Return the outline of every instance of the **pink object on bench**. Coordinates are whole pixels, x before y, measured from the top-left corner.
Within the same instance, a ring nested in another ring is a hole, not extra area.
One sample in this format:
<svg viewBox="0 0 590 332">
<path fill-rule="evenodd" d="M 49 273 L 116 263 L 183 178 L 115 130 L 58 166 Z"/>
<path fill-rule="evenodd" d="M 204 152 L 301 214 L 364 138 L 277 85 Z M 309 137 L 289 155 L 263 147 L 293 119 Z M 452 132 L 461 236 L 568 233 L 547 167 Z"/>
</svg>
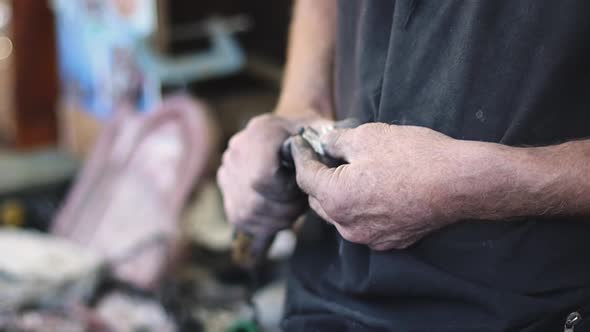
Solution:
<svg viewBox="0 0 590 332">
<path fill-rule="evenodd" d="M 52 233 L 81 244 L 103 255 L 117 278 L 143 288 L 153 287 L 171 261 L 177 256 L 179 243 L 177 221 L 185 201 L 199 178 L 203 178 L 212 151 L 215 147 L 215 130 L 203 105 L 184 96 L 176 96 L 166 100 L 153 111 L 147 114 L 140 114 L 127 110 L 121 110 L 105 128 L 54 223 Z"/>
</svg>

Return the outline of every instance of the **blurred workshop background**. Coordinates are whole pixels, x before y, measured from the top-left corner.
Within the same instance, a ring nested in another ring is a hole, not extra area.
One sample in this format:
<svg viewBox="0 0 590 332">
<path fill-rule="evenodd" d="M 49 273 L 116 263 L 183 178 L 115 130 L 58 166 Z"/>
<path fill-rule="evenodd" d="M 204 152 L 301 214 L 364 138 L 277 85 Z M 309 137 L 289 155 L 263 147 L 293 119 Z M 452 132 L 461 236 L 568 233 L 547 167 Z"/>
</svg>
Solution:
<svg viewBox="0 0 590 332">
<path fill-rule="evenodd" d="M 251 272 L 233 265 L 231 259 L 232 228 L 225 222 L 221 198 L 215 182 L 215 172 L 228 139 L 253 116 L 272 110 L 277 98 L 285 52 L 291 0 L 203 0 L 0 0 L 0 331 L 277 331 L 284 294 L 285 259 L 294 245 L 292 233 L 281 234 L 271 253 L 272 259 L 253 277 Z"/>
</svg>

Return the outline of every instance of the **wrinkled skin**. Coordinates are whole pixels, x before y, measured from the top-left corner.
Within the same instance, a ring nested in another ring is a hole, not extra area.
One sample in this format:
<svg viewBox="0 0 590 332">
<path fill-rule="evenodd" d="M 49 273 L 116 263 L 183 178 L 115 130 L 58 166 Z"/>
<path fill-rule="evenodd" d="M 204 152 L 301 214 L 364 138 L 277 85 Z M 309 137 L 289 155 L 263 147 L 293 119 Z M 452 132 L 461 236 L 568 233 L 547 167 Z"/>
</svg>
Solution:
<svg viewBox="0 0 590 332">
<path fill-rule="evenodd" d="M 295 130 L 293 124 L 283 118 L 270 114 L 266 114 L 252 119 L 244 130 L 232 137 L 222 159 L 222 166 L 218 169 L 217 179 L 224 198 L 224 207 L 229 222 L 238 228 L 251 234 L 260 235 L 273 234 L 279 230 L 287 228 L 302 214 L 307 205 L 305 196 L 297 186 L 294 174 L 285 171 L 280 165 L 279 152 L 281 145 Z"/>
<path fill-rule="evenodd" d="M 317 156 L 303 140 L 297 138 L 293 145 L 293 154 L 296 165 L 297 183 L 309 196 L 309 206 L 328 222 L 334 225 L 343 238 L 352 242 L 366 245 L 375 250 L 385 250 L 406 248 L 431 232 L 453 221 L 445 206 L 444 192 L 452 191 L 445 179 L 452 178 L 452 172 L 461 168 L 461 157 L 466 151 L 458 141 L 426 128 L 410 126 L 398 126 L 372 122 L 354 129 L 336 129 L 322 137 L 327 154 L 347 162 L 335 168 L 328 168 L 318 160 Z"/>
</svg>

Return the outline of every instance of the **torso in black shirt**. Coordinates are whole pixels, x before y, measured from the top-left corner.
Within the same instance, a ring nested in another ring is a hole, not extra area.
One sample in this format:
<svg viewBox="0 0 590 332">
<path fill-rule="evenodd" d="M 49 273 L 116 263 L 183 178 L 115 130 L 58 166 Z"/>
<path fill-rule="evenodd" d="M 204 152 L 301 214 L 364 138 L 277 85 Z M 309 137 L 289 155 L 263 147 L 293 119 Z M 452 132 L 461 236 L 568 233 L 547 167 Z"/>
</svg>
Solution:
<svg viewBox="0 0 590 332">
<path fill-rule="evenodd" d="M 428 127 L 458 139 L 487 141 L 516 146 L 547 145 L 590 136 L 590 0 L 340 0 L 336 57 L 335 102 L 338 118 L 354 117 L 364 121 Z M 434 233 L 408 249 L 379 252 L 346 241 L 316 216 L 310 213 L 293 259 L 284 329 L 288 331 L 414 331 L 418 332 L 505 331 L 561 331 L 568 312 L 579 311 L 589 317 L 576 327 L 576 331 L 590 331 L 590 222 L 565 218 L 541 221 L 534 218 L 505 221 L 462 221 Z"/>
</svg>

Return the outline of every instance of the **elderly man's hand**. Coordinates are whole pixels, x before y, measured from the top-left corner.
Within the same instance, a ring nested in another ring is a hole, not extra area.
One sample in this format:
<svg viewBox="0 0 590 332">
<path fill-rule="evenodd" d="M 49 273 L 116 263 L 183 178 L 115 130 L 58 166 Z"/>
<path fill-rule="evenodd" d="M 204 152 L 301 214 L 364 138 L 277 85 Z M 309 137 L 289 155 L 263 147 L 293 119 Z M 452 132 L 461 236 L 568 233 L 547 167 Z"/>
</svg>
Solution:
<svg viewBox="0 0 590 332">
<path fill-rule="evenodd" d="M 334 225 L 343 238 L 355 243 L 365 244 L 375 250 L 384 250 L 405 248 L 431 232 L 453 221 L 454 217 L 446 208 L 445 193 L 453 190 L 452 178 L 462 170 L 461 156 L 468 153 L 461 142 L 426 128 L 410 126 L 397 126 L 372 122 L 354 129 L 335 129 L 322 137 L 326 154 L 346 162 L 335 168 L 329 168 L 319 161 L 318 157 L 302 139 L 298 138 L 293 145 L 293 154 L 296 166 L 298 184 L 309 196 L 309 206 L 328 222 Z"/>
<path fill-rule="evenodd" d="M 249 122 L 246 128 L 231 139 L 227 150 L 224 154 L 222 164 L 217 174 L 218 182 L 224 197 L 224 205 L 228 220 L 238 228 L 252 234 L 272 234 L 281 229 L 287 228 L 302 213 L 306 206 L 305 197 L 297 186 L 294 176 L 286 172 L 280 167 L 279 152 L 281 145 L 294 129 L 289 121 L 271 114 L 267 114 L 255 118 Z"/>
</svg>

